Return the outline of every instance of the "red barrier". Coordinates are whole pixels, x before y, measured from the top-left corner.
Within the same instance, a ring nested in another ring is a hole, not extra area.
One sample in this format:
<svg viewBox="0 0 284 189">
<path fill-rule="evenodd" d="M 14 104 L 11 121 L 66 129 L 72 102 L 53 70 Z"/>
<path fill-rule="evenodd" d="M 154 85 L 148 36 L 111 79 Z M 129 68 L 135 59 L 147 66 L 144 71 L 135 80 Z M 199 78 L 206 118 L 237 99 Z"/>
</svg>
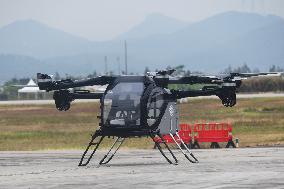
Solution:
<svg viewBox="0 0 284 189">
<path fill-rule="evenodd" d="M 195 132 L 194 140 L 200 142 L 227 142 L 231 140 L 232 140 L 232 128 L 231 124 L 227 123 L 196 123 L 198 124 L 194 124 L 194 134 Z"/>
<path fill-rule="evenodd" d="M 185 143 L 186 144 L 188 144 L 192 142 L 192 138 L 191 135 L 192 131 L 191 127 L 193 127 L 189 124 L 180 124 L 180 131 L 178 133 L 181 138 Z"/>
<path fill-rule="evenodd" d="M 179 135 L 183 141 L 187 144 L 191 143 L 192 140 L 191 135 L 192 130 L 191 129 L 191 125 L 189 124 L 180 124 L 179 127 L 180 125 L 180 130 L 178 132 Z M 166 143 L 174 143 L 173 139 L 169 136 L 171 135 L 164 135 L 163 138 L 164 139 Z M 159 137 L 155 137 L 154 140 L 159 143 L 162 143 L 162 141 Z M 180 143 L 181 141 L 176 137 L 178 136 L 174 136 L 175 140 Z"/>
<path fill-rule="evenodd" d="M 180 124 L 180 129 L 178 132 L 179 135 L 184 142 L 186 144 L 191 148 L 200 148 L 199 142 L 211 142 L 211 148 L 220 148 L 218 142 L 227 142 L 226 148 L 229 148 L 231 146 L 235 148 L 235 145 L 233 141 L 232 132 L 232 125 L 229 123 L 196 123 L 193 128 L 194 134 L 194 143 L 192 146 L 192 125 L 188 124 Z M 168 135 L 164 135 L 163 138 L 164 139 L 166 143 L 174 143 L 173 139 Z M 155 136 L 154 140 L 155 142 L 162 143 L 162 142 L 161 138 Z M 173 136 L 179 144 L 182 141 L 178 140 L 177 136 Z"/>
</svg>

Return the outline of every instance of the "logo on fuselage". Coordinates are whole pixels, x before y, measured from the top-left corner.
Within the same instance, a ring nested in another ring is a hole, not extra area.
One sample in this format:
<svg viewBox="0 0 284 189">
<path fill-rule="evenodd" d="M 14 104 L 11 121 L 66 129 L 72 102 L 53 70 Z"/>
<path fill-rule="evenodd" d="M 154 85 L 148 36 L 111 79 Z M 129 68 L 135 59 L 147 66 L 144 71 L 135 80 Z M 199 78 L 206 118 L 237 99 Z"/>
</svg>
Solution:
<svg viewBox="0 0 284 189">
<path fill-rule="evenodd" d="M 173 106 L 171 105 L 170 104 L 169 110 L 170 116 L 173 116 L 174 115 L 174 111 L 175 111 Z"/>
</svg>

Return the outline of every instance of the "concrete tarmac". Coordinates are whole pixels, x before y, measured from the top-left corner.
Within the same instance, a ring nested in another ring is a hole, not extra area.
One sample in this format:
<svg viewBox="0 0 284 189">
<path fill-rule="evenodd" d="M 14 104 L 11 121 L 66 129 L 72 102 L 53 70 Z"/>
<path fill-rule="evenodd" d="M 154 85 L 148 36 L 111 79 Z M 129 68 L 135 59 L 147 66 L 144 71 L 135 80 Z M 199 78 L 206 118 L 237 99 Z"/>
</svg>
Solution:
<svg viewBox="0 0 284 189">
<path fill-rule="evenodd" d="M 51 151 L 29 152 L 0 152 L 0 188 L 58 188 L 62 189 L 69 188 L 161 188 L 250 188 L 284 188 L 284 148 L 278 147 L 274 148 L 251 148 L 229 149 L 211 149 L 193 150 L 195 156 L 199 159 L 200 163 L 195 164 L 189 163 L 179 151 L 174 150 L 179 160 L 179 165 L 169 165 L 157 150 L 128 150 L 124 149 L 120 150 L 111 162 L 107 165 L 97 167 L 98 162 L 105 152 L 100 150 L 95 156 L 87 167 L 77 167 L 82 151 Z"/>
</svg>

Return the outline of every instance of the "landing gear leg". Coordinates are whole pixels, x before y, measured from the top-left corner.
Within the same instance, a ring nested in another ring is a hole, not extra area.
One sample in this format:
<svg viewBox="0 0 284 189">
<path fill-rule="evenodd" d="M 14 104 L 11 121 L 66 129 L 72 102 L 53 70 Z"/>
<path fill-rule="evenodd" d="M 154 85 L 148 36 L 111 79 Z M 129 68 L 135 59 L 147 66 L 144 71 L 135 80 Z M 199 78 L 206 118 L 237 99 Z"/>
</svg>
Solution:
<svg viewBox="0 0 284 189">
<path fill-rule="evenodd" d="M 161 138 L 162 142 L 170 153 L 175 162 L 173 163 L 165 154 L 162 149 L 162 148 L 159 143 L 154 140 L 155 135 L 152 133 L 150 133 L 150 136 L 155 143 L 155 145 L 159 150 L 160 152 L 165 158 L 168 162 L 169 164 L 173 164 L 177 165 L 178 163 L 178 161 L 176 157 L 171 150 L 163 138 L 160 134 L 156 134 Z"/>
<path fill-rule="evenodd" d="M 92 136 L 92 138 L 83 154 L 80 161 L 78 166 L 84 166 L 88 165 L 88 164 L 92 158 L 99 146 L 104 138 L 104 136 L 99 136 L 96 131 L 96 133 Z M 83 162 L 85 158 L 85 157 L 89 151 L 91 146 L 94 146 L 94 149 L 93 150 L 87 159 L 87 161 L 85 162 Z M 100 137 L 98 142 L 94 142 L 94 140 L 98 137 Z"/>
<path fill-rule="evenodd" d="M 125 138 L 118 137 L 113 144 L 107 154 L 103 157 L 99 163 L 99 165 L 106 164 L 109 162 L 110 162 L 110 161 L 114 156 L 123 143 L 125 139 Z M 111 152 L 114 148 L 116 144 L 118 144 L 113 153 L 111 155 Z M 110 156 L 105 162 L 105 160 L 110 154 Z"/>
<path fill-rule="evenodd" d="M 186 153 L 182 148 L 178 142 L 176 140 L 173 135 L 173 134 L 170 133 L 170 135 L 172 139 L 176 144 L 180 150 L 184 155 L 186 158 L 187 159 L 192 163 L 198 163 L 198 161 L 193 154 L 189 149 L 182 139 L 179 135 L 177 131 L 176 133 L 176 137 L 177 136 L 179 141 L 181 141 L 181 143 L 186 149 L 186 150 L 189 154 L 194 160 L 190 159 L 188 155 Z"/>
</svg>

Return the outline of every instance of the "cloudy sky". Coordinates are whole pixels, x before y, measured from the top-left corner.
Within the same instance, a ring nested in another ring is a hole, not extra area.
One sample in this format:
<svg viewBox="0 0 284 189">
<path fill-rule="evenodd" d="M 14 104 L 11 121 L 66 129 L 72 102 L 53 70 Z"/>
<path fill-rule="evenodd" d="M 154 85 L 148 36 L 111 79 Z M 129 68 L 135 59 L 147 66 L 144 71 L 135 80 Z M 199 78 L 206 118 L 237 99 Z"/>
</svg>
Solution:
<svg viewBox="0 0 284 189">
<path fill-rule="evenodd" d="M 105 40 L 110 39 L 126 31 L 140 22 L 148 15 L 152 13 L 159 13 L 182 20 L 192 22 L 197 21 L 218 13 L 233 10 L 251 12 L 256 12 L 262 14 L 274 14 L 284 17 L 284 0 L 0 0 L 0 27 L 17 20 L 32 19 L 42 22 L 48 25 L 65 31 L 77 35 L 93 40 Z"/>
</svg>

